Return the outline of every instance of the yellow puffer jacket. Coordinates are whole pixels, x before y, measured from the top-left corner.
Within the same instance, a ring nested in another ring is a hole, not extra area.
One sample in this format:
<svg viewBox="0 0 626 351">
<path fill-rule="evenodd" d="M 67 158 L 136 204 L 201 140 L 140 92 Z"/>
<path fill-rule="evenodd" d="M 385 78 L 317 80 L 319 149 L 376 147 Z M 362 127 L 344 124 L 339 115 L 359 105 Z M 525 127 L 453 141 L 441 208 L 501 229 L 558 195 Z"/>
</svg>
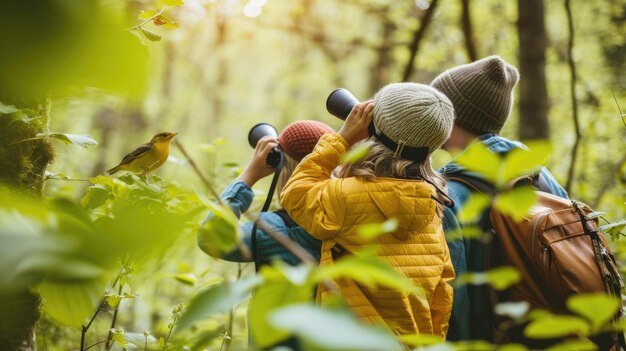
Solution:
<svg viewBox="0 0 626 351">
<path fill-rule="evenodd" d="M 452 288 L 448 283 L 455 277 L 440 218 L 436 213 L 436 203 L 431 197 L 435 195 L 433 187 L 423 181 L 389 178 L 379 178 L 371 182 L 358 178 L 330 179 L 330 173 L 339 164 L 341 156 L 346 152 L 347 144 L 338 133 L 323 136 L 312 153 L 300 163 L 281 194 L 281 203 L 293 219 L 315 238 L 323 240 L 320 265 L 324 266 L 334 264 L 330 249 L 337 243 L 352 252 L 374 245 L 380 258 L 402 273 L 426 293 L 418 295 L 387 287 L 367 288 L 354 281 L 343 279 L 337 282 L 343 297 L 358 317 L 365 321 L 388 326 L 395 334 L 431 334 L 445 339 L 452 303 Z M 398 229 L 393 233 L 380 236 L 373 241 L 368 241 L 357 233 L 358 226 L 365 224 L 382 222 L 391 218 L 398 219 Z M 323 305 L 332 296 L 324 285 L 319 285 L 318 299 Z"/>
</svg>

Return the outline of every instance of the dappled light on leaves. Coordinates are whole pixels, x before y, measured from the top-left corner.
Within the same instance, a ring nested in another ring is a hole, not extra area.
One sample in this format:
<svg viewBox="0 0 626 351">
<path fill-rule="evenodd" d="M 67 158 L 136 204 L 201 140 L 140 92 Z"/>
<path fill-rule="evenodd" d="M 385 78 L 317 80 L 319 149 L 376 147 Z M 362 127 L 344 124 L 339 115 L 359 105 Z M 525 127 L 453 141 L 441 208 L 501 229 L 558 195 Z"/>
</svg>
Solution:
<svg viewBox="0 0 626 351">
<path fill-rule="evenodd" d="M 362 324 L 346 308 L 324 309 L 307 304 L 289 306 L 276 310 L 270 317 L 270 324 L 299 336 L 304 342 L 323 350 L 383 350 L 394 351 L 403 349 L 393 336 L 385 330 Z"/>
<path fill-rule="evenodd" d="M 459 286 L 466 284 L 480 285 L 485 284 L 490 284 L 495 289 L 501 291 L 517 283 L 521 280 L 521 274 L 515 268 L 508 266 L 504 266 L 500 267 L 494 268 L 486 272 L 467 272 L 457 277 L 456 284 Z"/>
</svg>

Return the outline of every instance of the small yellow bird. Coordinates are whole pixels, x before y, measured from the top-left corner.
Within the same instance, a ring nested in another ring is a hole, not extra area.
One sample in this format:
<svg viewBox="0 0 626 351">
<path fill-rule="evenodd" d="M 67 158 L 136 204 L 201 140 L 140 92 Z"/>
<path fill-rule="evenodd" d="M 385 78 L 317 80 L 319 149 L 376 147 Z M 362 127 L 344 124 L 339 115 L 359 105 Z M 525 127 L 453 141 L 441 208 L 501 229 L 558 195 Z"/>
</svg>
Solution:
<svg viewBox="0 0 626 351">
<path fill-rule="evenodd" d="M 131 152 L 124 156 L 120 164 L 105 172 L 110 175 L 122 170 L 129 171 L 135 173 L 141 173 L 146 182 L 149 173 L 155 170 L 168 160 L 169 152 L 169 146 L 170 142 L 178 133 L 163 132 L 158 134 L 157 134 L 147 143 L 141 145 Z"/>
</svg>

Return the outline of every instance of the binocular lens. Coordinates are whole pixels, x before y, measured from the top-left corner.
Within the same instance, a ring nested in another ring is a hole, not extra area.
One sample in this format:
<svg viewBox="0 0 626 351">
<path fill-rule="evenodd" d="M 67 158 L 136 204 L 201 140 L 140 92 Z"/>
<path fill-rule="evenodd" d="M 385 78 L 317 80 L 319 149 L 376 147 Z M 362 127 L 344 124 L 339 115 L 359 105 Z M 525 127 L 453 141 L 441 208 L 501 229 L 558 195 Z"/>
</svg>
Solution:
<svg viewBox="0 0 626 351">
<path fill-rule="evenodd" d="M 279 135 L 276 129 L 271 124 L 265 123 L 260 123 L 251 128 L 248 136 L 248 140 L 251 147 L 255 148 L 259 140 L 265 136 L 269 136 L 277 139 Z"/>
<path fill-rule="evenodd" d="M 354 105 L 358 103 L 359 101 L 351 92 L 344 88 L 338 88 L 333 91 L 328 97 L 326 103 L 326 107 L 328 112 L 341 120 L 345 120 L 351 111 Z"/>
</svg>

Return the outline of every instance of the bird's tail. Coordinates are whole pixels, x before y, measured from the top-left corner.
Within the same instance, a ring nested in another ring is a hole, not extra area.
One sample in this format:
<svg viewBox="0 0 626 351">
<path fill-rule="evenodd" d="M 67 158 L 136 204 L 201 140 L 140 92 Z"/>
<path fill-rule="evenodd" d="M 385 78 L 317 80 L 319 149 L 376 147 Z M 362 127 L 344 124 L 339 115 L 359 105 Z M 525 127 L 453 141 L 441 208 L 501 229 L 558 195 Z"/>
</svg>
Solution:
<svg viewBox="0 0 626 351">
<path fill-rule="evenodd" d="M 105 172 L 107 175 L 111 175 L 117 172 L 121 169 L 119 165 L 110 169 Z"/>
</svg>

